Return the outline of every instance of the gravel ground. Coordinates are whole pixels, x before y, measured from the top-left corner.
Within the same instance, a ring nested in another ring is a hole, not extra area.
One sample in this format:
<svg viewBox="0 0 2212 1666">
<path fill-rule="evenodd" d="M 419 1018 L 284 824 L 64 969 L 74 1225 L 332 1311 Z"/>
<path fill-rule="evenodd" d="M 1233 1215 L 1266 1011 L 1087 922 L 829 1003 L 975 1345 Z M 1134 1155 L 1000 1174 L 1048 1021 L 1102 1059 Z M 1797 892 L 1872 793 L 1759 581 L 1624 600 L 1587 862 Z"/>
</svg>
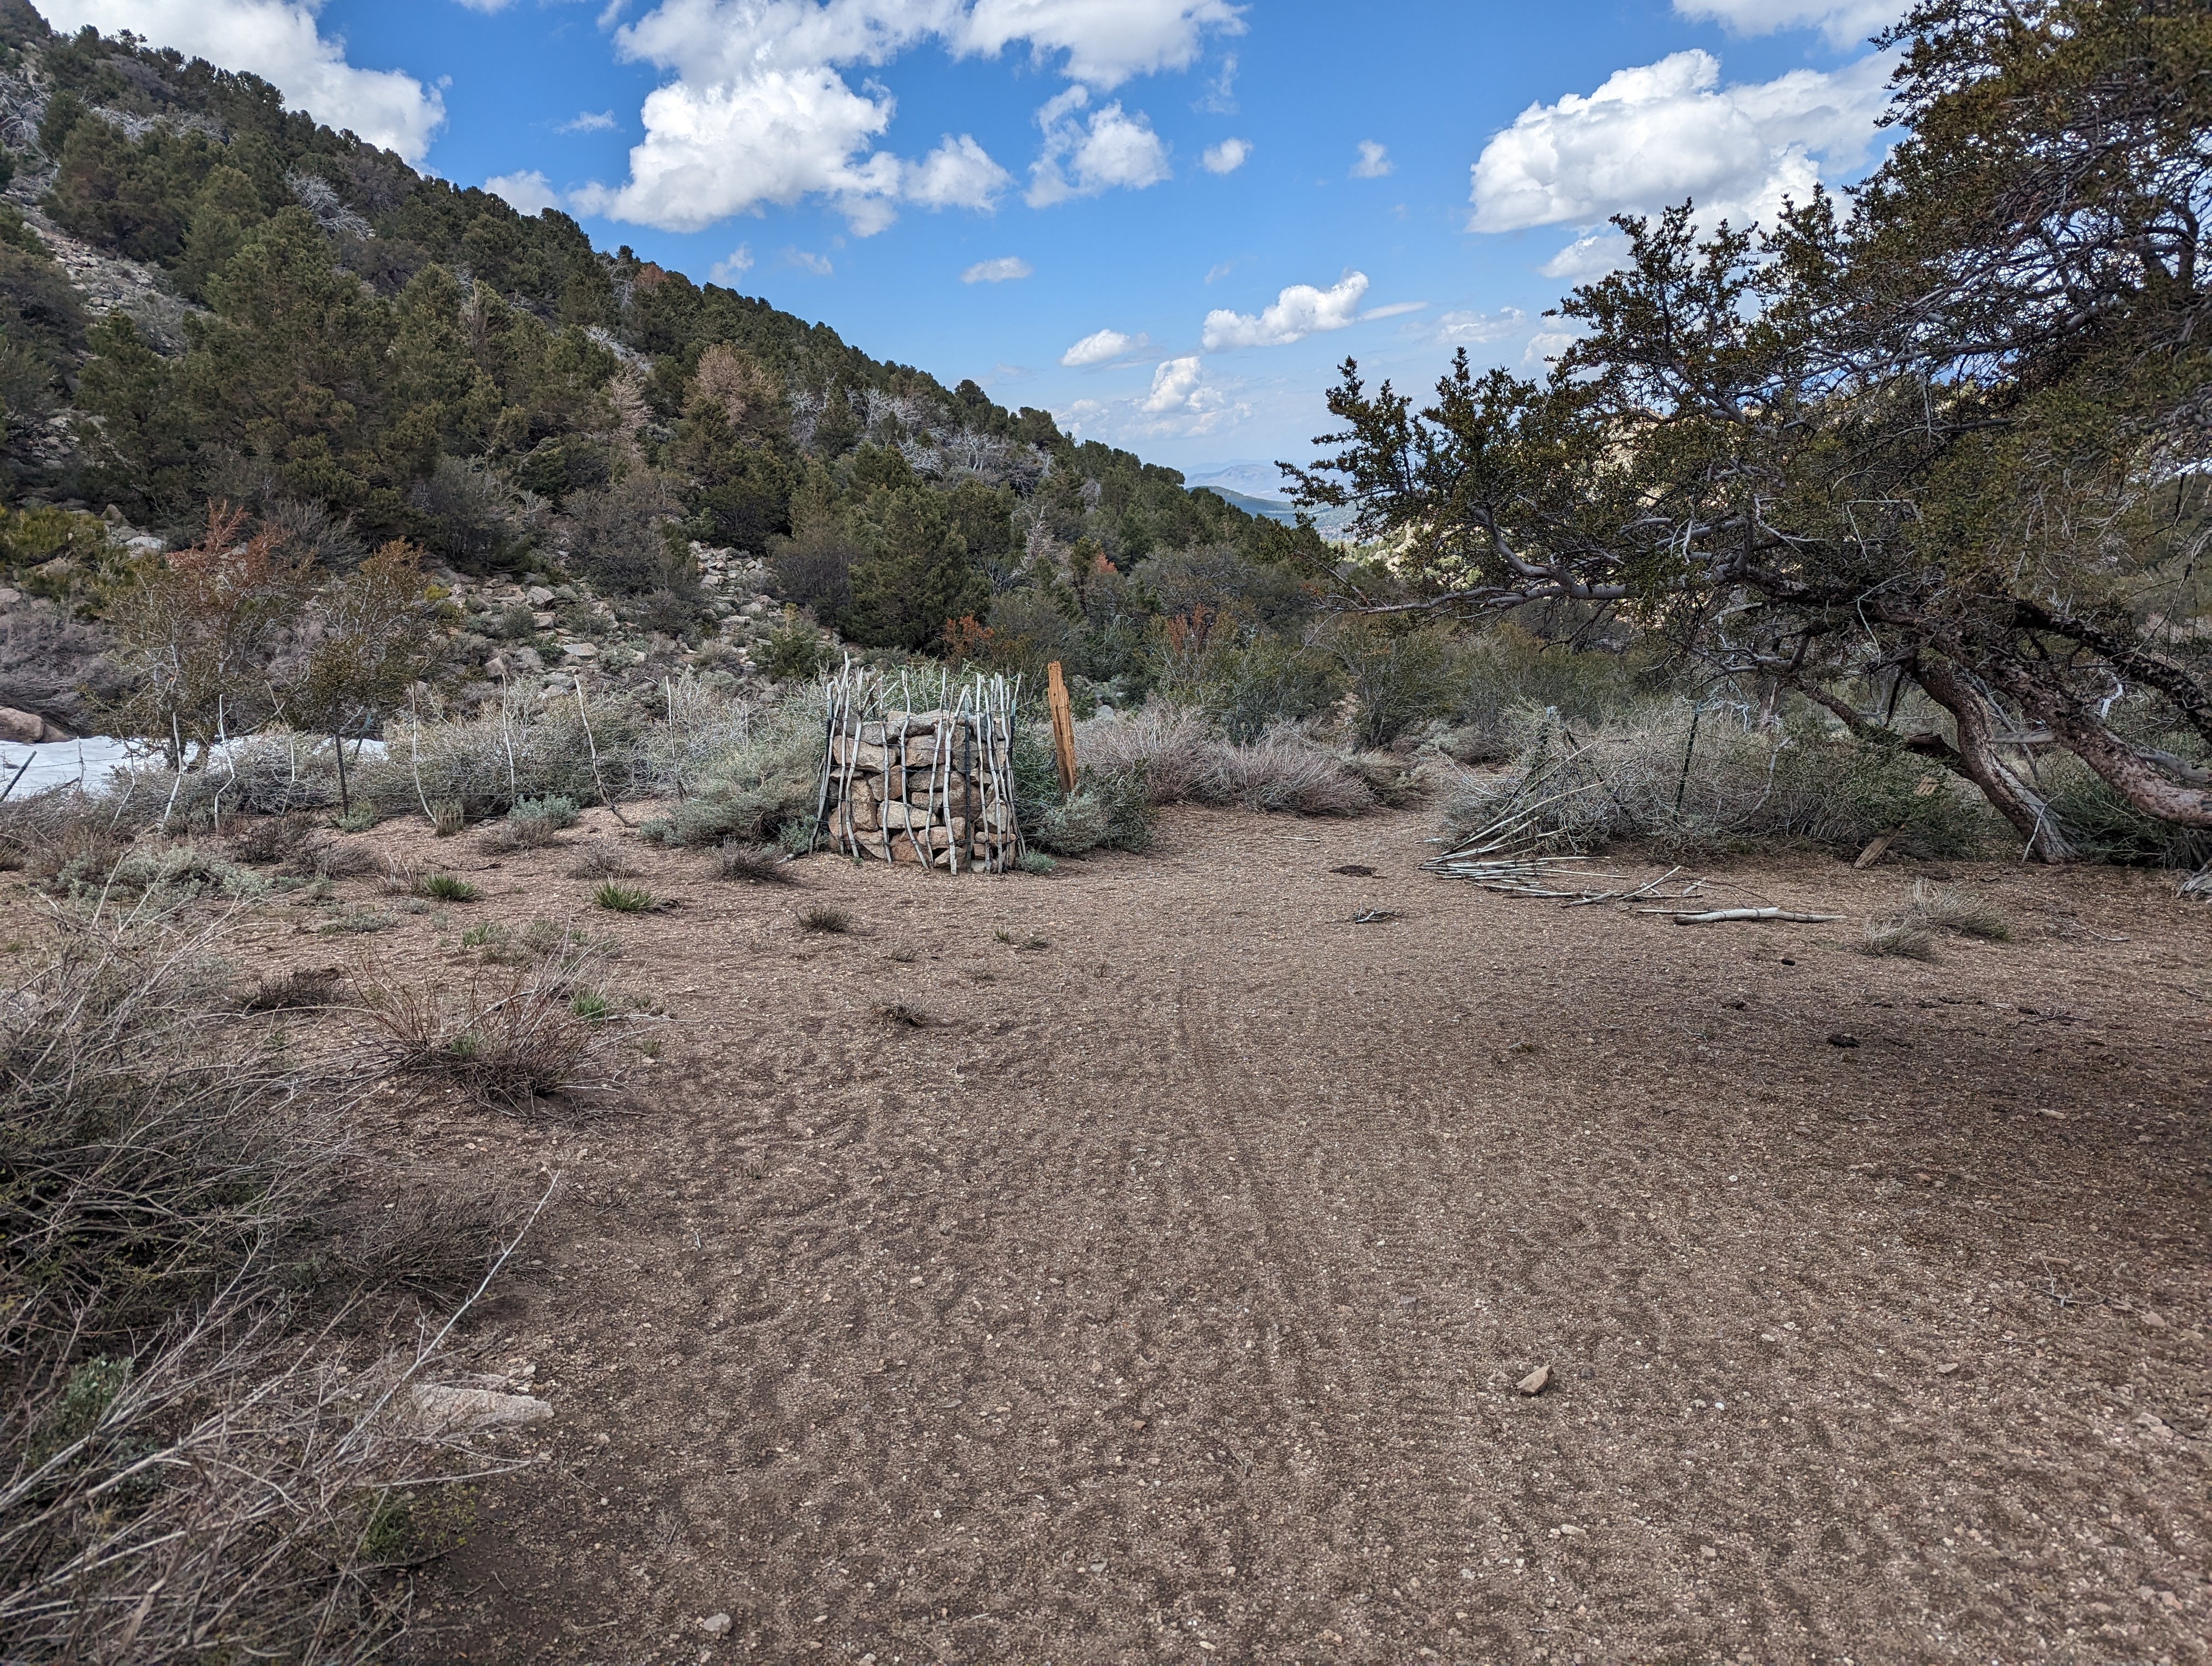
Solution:
<svg viewBox="0 0 2212 1666">
<path fill-rule="evenodd" d="M 800 888 L 722 885 L 697 854 L 653 852 L 596 817 L 678 910 L 589 921 L 622 939 L 617 982 L 663 1000 L 678 1022 L 628 1115 L 523 1122 L 428 1108 L 393 1111 L 374 1137 L 395 1154 L 565 1177 L 518 1270 L 473 1317 L 465 1366 L 532 1378 L 555 1419 L 497 1438 L 526 1467 L 479 1485 L 469 1541 L 419 1576 L 413 1657 L 422 1662 L 2199 1662 L 2208 1656 L 2208 1098 L 2212 916 L 2149 874 L 1962 865 L 1938 876 L 2006 912 L 2014 941 L 1945 940 L 1932 964 L 1856 953 L 1860 921 L 1897 909 L 1924 866 L 1851 869 L 1822 855 L 1715 863 L 1716 898 L 1846 914 L 1844 924 L 1710 926 L 1498 896 L 1414 873 L 1430 822 L 1412 814 L 1330 824 L 1182 811 L 1152 851 L 997 879 L 800 862 Z M 386 964 L 460 968 L 465 924 L 589 912 L 559 849 L 476 866 L 488 897 L 374 939 Z M 851 933 L 803 932 L 798 909 L 827 900 L 852 911 Z M 272 926 L 273 954 L 330 954 Z"/>
</svg>

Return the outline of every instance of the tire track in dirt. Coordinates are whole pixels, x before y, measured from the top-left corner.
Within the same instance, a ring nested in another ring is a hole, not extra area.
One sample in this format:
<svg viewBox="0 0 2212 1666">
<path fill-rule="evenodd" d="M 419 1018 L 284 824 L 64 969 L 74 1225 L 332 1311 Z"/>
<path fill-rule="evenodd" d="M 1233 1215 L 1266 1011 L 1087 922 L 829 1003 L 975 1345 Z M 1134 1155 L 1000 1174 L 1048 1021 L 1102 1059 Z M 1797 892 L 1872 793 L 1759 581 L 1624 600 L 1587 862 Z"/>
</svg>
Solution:
<svg viewBox="0 0 2212 1666">
<path fill-rule="evenodd" d="M 851 939 L 800 937 L 783 903 L 722 892 L 639 951 L 665 957 L 701 931 L 703 1000 L 642 1118 L 596 1132 L 537 1276 L 494 1307 L 562 1385 L 541 1470 L 492 1486 L 497 1518 L 432 1584 L 422 1658 L 626 1666 L 751 1659 L 1092 1664 L 1214 1657 L 1355 1663 L 1755 1659 L 1911 1666 L 1976 1657 L 2203 1661 L 2205 1442 L 2188 1329 L 2203 1311 L 2202 1132 L 2161 1134 L 2188 1086 L 2160 1038 L 2172 1026 L 2139 978 L 2122 1014 L 2148 1038 L 2076 1076 L 2037 1072 L 2005 1001 L 2100 1013 L 2102 996 L 2055 946 L 1893 968 L 1777 933 L 1699 934 L 1494 898 L 1407 873 L 1421 826 L 1386 818 L 1274 838 L 1284 824 L 1206 815 L 1170 820 L 1158 854 L 1073 866 L 1050 881 L 958 886 L 810 863 L 805 882 L 865 920 Z M 1761 881 L 1779 893 L 1897 883 L 1821 866 Z M 907 1031 L 873 1015 L 888 990 L 939 1020 Z M 2125 1293 L 2163 1313 L 2161 1332 L 2100 1301 Z M 1531 1401 L 1513 1383 L 1547 1360 L 1556 1385 Z M 1355 883 L 1327 872 L 1350 860 L 1385 871 Z M 1869 1038 L 1856 1053 L 1827 1045 L 1838 1023 Z M 1376 904 L 1401 911 L 1387 927 L 1346 923 Z"/>
</svg>

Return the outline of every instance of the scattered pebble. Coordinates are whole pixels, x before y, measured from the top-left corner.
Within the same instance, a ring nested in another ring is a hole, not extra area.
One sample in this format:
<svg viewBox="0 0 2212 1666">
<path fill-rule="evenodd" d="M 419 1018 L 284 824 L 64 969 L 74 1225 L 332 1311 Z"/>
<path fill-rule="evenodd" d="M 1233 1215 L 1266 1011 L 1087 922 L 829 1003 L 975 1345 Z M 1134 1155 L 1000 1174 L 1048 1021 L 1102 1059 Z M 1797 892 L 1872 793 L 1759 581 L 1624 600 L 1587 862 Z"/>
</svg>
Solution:
<svg viewBox="0 0 2212 1666">
<path fill-rule="evenodd" d="M 1532 1396 L 1540 1395 L 1549 1383 L 1551 1377 L 1551 1368 L 1548 1363 L 1539 1366 L 1519 1382 L 1518 1388 L 1521 1394 Z"/>
<path fill-rule="evenodd" d="M 731 1615 L 726 1612 L 719 1612 L 699 1621 L 700 1628 L 708 1634 L 719 1637 L 726 1633 L 731 1630 L 733 1622 Z"/>
</svg>

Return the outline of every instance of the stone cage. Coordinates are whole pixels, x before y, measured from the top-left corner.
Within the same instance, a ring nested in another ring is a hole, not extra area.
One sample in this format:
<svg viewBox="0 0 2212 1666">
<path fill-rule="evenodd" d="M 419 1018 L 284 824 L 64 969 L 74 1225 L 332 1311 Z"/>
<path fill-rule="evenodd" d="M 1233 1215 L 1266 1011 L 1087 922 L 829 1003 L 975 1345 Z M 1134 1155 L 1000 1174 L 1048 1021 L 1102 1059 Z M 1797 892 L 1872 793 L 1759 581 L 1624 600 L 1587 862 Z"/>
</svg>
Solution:
<svg viewBox="0 0 2212 1666">
<path fill-rule="evenodd" d="M 940 677 L 933 706 L 920 709 L 912 683 L 902 677 L 895 695 L 880 676 L 848 665 L 827 685 L 826 742 L 812 848 L 830 847 L 854 857 L 945 869 L 1002 872 L 1012 866 L 1024 848 L 1015 811 L 1011 751 L 1018 687 L 1001 677 L 981 678 L 961 688 Z"/>
</svg>

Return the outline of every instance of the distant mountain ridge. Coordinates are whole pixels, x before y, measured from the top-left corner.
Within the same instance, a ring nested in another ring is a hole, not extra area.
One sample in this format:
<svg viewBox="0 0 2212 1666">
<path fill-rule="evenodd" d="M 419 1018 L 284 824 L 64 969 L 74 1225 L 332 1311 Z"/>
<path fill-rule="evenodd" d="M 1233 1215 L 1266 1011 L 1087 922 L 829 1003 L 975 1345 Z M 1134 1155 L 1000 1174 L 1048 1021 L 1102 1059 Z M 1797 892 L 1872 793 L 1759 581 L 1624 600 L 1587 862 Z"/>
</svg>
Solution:
<svg viewBox="0 0 2212 1666">
<path fill-rule="evenodd" d="M 1244 513 L 1286 526 L 1296 526 L 1299 512 L 1288 496 L 1279 465 L 1247 460 L 1231 463 L 1188 477 L 1190 487 L 1213 492 L 1231 506 Z M 1310 513 L 1311 524 L 1322 539 L 1345 543 L 1352 538 L 1354 513 L 1347 508 L 1326 508 Z"/>
<path fill-rule="evenodd" d="M 1245 459 L 1232 462 L 1188 476 L 1188 484 L 1261 502 L 1288 503 L 1288 493 L 1279 467 L 1274 463 Z"/>
</svg>

